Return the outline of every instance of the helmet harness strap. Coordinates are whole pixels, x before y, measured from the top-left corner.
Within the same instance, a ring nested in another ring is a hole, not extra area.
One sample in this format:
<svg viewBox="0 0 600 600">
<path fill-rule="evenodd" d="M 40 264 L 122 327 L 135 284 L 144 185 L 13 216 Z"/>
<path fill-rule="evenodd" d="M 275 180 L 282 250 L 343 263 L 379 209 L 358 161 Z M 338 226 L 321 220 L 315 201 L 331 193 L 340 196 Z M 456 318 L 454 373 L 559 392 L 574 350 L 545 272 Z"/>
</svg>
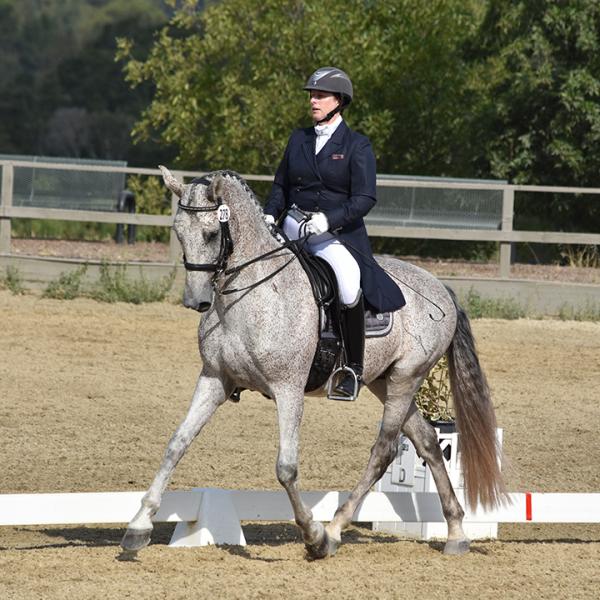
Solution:
<svg viewBox="0 0 600 600">
<path fill-rule="evenodd" d="M 327 122 L 336 114 L 341 111 L 342 107 L 340 103 L 337 107 L 332 110 L 322 119 L 316 122 L 316 125 L 319 125 L 325 122 Z"/>
</svg>

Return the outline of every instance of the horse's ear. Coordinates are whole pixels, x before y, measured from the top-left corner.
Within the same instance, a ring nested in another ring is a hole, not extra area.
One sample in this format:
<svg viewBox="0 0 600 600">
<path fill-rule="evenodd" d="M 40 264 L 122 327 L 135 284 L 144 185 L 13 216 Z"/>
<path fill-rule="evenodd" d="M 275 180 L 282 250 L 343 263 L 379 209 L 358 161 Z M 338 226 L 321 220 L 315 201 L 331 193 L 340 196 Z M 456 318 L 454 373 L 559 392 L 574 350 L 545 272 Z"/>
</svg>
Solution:
<svg viewBox="0 0 600 600">
<path fill-rule="evenodd" d="M 165 166 L 159 165 L 159 168 L 161 171 L 165 185 L 174 193 L 181 198 L 183 194 L 184 190 L 184 185 L 175 178 Z"/>
<path fill-rule="evenodd" d="M 223 176 L 218 172 L 213 178 L 207 190 L 207 196 L 209 200 L 216 204 L 220 204 L 224 189 L 225 183 Z"/>
</svg>

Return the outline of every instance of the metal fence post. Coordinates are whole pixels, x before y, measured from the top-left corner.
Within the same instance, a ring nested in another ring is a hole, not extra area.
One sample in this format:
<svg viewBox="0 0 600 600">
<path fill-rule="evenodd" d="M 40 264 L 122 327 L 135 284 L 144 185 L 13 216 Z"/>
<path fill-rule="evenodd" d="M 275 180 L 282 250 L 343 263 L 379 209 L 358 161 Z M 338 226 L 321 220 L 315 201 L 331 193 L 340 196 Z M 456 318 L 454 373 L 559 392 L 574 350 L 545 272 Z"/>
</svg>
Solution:
<svg viewBox="0 0 600 600">
<path fill-rule="evenodd" d="M 135 194 L 129 190 L 125 189 L 119 193 L 117 204 L 117 212 L 126 212 L 132 214 L 136 213 L 136 207 Z M 128 244 L 135 244 L 136 238 L 136 224 L 128 224 L 127 229 Z M 124 224 L 117 224 L 115 236 L 115 240 L 117 244 L 122 244 L 124 241 Z"/>
<path fill-rule="evenodd" d="M 182 250 L 174 230 L 172 227 L 170 231 L 169 250 L 169 260 L 174 264 L 178 264 L 181 259 Z M 179 197 L 174 193 L 171 194 L 171 214 L 174 220 L 178 207 Z M 171 172 L 175 178 L 183 184 L 183 177 L 179 172 Z"/>
<path fill-rule="evenodd" d="M 12 164 L 2 164 L 2 174 L 1 197 L 0 201 L 2 210 L 12 207 L 13 201 L 14 168 Z M 11 220 L 10 216 L 0 214 L 0 254 L 11 254 Z"/>
<path fill-rule="evenodd" d="M 503 189 L 502 216 L 501 231 L 513 232 L 514 207 L 514 189 L 508 186 Z M 506 278 L 510 277 L 512 252 L 512 242 L 500 242 L 500 277 Z"/>
</svg>

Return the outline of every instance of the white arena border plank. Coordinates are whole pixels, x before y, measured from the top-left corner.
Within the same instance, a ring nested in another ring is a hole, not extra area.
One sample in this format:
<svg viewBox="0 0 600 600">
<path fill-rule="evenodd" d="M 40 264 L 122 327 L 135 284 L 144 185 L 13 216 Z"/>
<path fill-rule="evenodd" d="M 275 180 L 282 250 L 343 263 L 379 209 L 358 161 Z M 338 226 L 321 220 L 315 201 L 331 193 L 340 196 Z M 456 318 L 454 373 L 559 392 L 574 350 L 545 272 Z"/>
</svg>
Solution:
<svg viewBox="0 0 600 600">
<path fill-rule="evenodd" d="M 48 493 L 26 494 L 8 494 L 0 495 L 0 525 L 34 525 L 127 523 L 139 509 L 144 492 L 103 492 L 99 493 Z M 180 522 L 197 520 L 199 506 L 202 499 L 202 490 L 193 490 L 165 492 L 160 510 L 154 518 L 154 522 Z"/>
<path fill-rule="evenodd" d="M 97 493 L 60 493 L 6 494 L 0 495 L 0 526 L 70 524 L 128 523 L 137 512 L 144 492 L 101 492 Z M 510 523 L 532 522 L 543 523 L 600 523 L 600 493 L 510 493 L 510 504 L 492 511 L 466 511 L 465 522 L 487 522 Z M 189 522 L 197 520 L 203 495 L 224 492 L 230 495 L 240 520 L 245 521 L 264 521 L 293 520 L 294 516 L 287 495 L 282 491 L 226 490 L 211 488 L 197 488 L 190 490 L 166 491 L 160 509 L 153 519 L 154 522 Z M 403 522 L 444 522 L 438 494 L 434 492 L 370 492 L 353 515 L 354 522 L 369 522 L 379 520 Z M 349 492 L 302 492 L 302 497 L 311 509 L 315 520 L 327 521 L 332 519 L 336 509 L 347 499 Z M 458 493 L 459 501 L 464 505 L 462 494 Z"/>
<path fill-rule="evenodd" d="M 186 546 L 226 543 L 245 545 L 240 521 L 293 521 L 294 517 L 287 495 L 281 491 L 225 490 L 210 488 L 197 488 L 188 490 L 166 492 L 160 509 L 153 520 L 157 522 L 178 522 L 171 545 Z M 102 493 L 16 494 L 0 494 L 0 526 L 47 525 L 83 525 L 115 523 L 128 523 L 139 509 L 144 492 L 106 492 Z M 493 511 L 466 511 L 465 523 L 600 523 L 600 493 L 510 493 L 510 503 Z M 355 522 L 387 521 L 392 522 L 444 522 L 439 498 L 436 492 L 370 492 L 352 517 Z M 302 497 L 311 509 L 316 521 L 330 521 L 336 510 L 348 497 L 349 492 L 302 492 Z M 464 498 L 459 493 L 459 500 L 464 506 Z"/>
</svg>

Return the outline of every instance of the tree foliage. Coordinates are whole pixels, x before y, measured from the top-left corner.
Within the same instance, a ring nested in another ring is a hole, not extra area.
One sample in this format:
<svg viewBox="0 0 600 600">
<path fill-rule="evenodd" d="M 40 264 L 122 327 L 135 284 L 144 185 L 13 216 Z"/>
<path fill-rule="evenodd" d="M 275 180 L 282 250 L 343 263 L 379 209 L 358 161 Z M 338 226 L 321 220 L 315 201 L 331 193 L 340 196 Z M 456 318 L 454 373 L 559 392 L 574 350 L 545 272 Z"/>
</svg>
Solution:
<svg viewBox="0 0 600 600">
<path fill-rule="evenodd" d="M 491 174 L 520 183 L 537 184 L 597 185 L 600 168 L 600 4 L 595 0 L 531 0 L 516 2 L 509 0 L 490 0 L 489 9 L 477 37 L 476 57 L 482 67 L 479 91 L 484 105 L 480 127 L 489 140 L 485 152 Z"/>
<path fill-rule="evenodd" d="M 0 151 L 4 153 L 42 154 L 98 158 L 130 158 L 132 153 L 129 132 L 143 106 L 150 101 L 150 89 L 146 85 L 133 93 L 123 80 L 120 67 L 114 60 L 116 37 L 128 33 L 135 35 L 142 50 L 151 46 L 153 32 L 169 18 L 160 0 L 131 0 L 126 3 L 116 0 L 0 0 Z M 138 156 L 143 157 L 151 148 L 137 150 Z"/>
<path fill-rule="evenodd" d="M 600 4 L 595 0 L 524 0 L 517 2 L 506 0 L 490 0 L 487 14 L 477 35 L 472 58 L 479 71 L 477 95 L 480 99 L 478 117 L 472 132 L 486 141 L 480 151 L 482 171 L 517 183 L 598 187 L 600 168 Z M 549 196 L 534 194 L 529 197 L 517 225 L 528 227 L 558 226 L 571 230 L 592 231 L 600 227 L 600 204 L 559 194 Z"/>
<path fill-rule="evenodd" d="M 303 81 L 319 66 L 333 64 L 347 70 L 355 85 L 355 101 L 344 115 L 352 127 L 371 137 L 377 155 L 379 172 L 440 176 L 499 177 L 513 182 L 597 186 L 600 157 L 600 3 L 596 0 L 352 0 L 343 3 L 318 0 L 129 0 L 0 0 L 0 152 L 126 159 L 137 165 L 153 165 L 178 155 L 178 166 L 193 168 L 231 168 L 243 172 L 273 173 L 292 129 L 311 123 Z M 527 201 L 528 225 L 540 229 L 542 218 L 566 228 L 594 229 L 600 226 L 600 205 L 538 195 Z M 119 40 L 119 62 L 115 62 L 116 36 Z M 131 129 L 139 143 L 131 146 Z"/>
<path fill-rule="evenodd" d="M 351 125 L 371 137 L 378 155 L 380 171 L 427 174 L 460 173 L 464 168 L 462 117 L 469 69 L 461 58 L 461 42 L 475 30 L 480 20 L 480 2 L 459 0 L 349 0 L 341 4 L 313 0 L 228 0 L 208 6 L 202 13 L 195 9 L 196 2 L 184 0 L 169 26 L 162 30 L 146 60 L 133 58 L 134 44 L 130 39 L 120 40 L 120 57 L 126 61 L 127 78 L 134 86 L 151 81 L 157 92 L 134 131 L 138 139 L 146 139 L 157 131 L 164 142 L 178 146 L 181 166 L 214 168 L 226 166 L 244 172 L 274 172 L 291 129 L 310 123 L 306 93 L 301 92 L 304 81 L 318 66 L 335 65 L 350 73 L 355 89 L 355 101 L 346 114 Z"/>
</svg>

